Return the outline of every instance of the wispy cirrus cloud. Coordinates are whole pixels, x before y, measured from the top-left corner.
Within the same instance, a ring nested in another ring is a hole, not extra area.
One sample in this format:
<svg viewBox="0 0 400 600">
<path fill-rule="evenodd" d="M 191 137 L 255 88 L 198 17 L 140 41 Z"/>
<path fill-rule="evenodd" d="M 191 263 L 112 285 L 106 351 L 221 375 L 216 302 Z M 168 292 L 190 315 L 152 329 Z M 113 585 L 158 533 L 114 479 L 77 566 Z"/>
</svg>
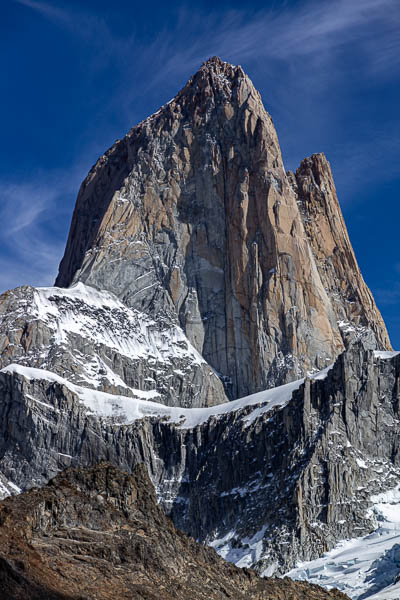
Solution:
<svg viewBox="0 0 400 600">
<path fill-rule="evenodd" d="M 1 222 L 7 224 L 7 228 L 3 228 L 1 235 L 2 239 L 7 239 L 21 231 L 32 226 L 37 221 L 41 214 L 58 195 L 47 186 L 44 186 L 38 182 L 18 183 L 8 183 L 0 182 L 0 195 L 1 201 L 0 218 Z"/>
<path fill-rule="evenodd" d="M 400 300 L 400 282 L 388 282 L 388 287 L 382 288 L 384 287 L 376 288 L 374 291 L 376 298 L 380 305 L 386 307 L 395 306 L 399 304 Z"/>
<path fill-rule="evenodd" d="M 400 63 L 400 36 L 397 26 L 400 22 L 397 0 L 331 0 L 323 2 L 304 2 L 293 7 L 255 12 L 232 10 L 222 15 L 218 12 L 206 14 L 186 9 L 181 10 L 174 29 L 162 31 L 147 45 L 142 48 L 145 64 L 147 56 L 152 60 L 158 57 L 157 61 L 162 67 L 158 73 L 151 72 L 151 85 L 158 85 L 159 78 L 169 78 L 171 73 L 184 72 L 197 67 L 203 59 L 215 53 L 234 62 L 267 60 L 287 62 L 289 66 L 296 60 L 312 59 L 313 64 L 323 64 L 326 60 L 330 61 L 349 44 L 364 58 L 362 66 L 365 71 L 380 67 L 383 72 L 390 67 L 397 68 Z M 319 78 L 321 73 L 311 72 L 310 75 Z M 309 71 L 309 65 L 305 63 L 302 71 Z"/>
<path fill-rule="evenodd" d="M 327 60 L 332 61 L 335 53 L 339 53 L 350 44 L 363 59 L 362 70 L 385 73 L 391 69 L 397 69 L 400 64 L 400 12 L 397 0 L 330 0 L 321 1 L 311 0 L 296 5 L 258 11 L 248 10 L 211 11 L 207 13 L 195 8 L 182 7 L 176 10 L 172 25 L 154 33 L 144 41 L 136 35 L 134 25 L 130 35 L 122 36 L 114 33 L 105 19 L 75 6 L 67 9 L 36 0 L 13 0 L 50 19 L 92 45 L 93 53 L 97 55 L 100 47 L 104 50 L 99 58 L 105 61 L 111 60 L 128 77 L 132 69 L 140 71 L 145 76 L 140 82 L 140 91 L 158 86 L 160 81 L 169 80 L 172 73 L 174 81 L 181 74 L 185 76 L 205 59 L 214 54 L 235 62 L 268 60 L 285 62 L 290 65 L 298 59 L 310 58 L 314 64 L 322 64 Z M 321 73 L 311 72 L 312 77 L 319 78 Z M 309 71 L 307 63 L 303 71 Z"/>
<path fill-rule="evenodd" d="M 39 172 L 24 181 L 0 181 L 0 220 L 3 225 L 0 231 L 0 245 L 2 249 L 0 256 L 0 291 L 24 283 L 32 285 L 49 285 L 54 281 L 64 245 L 66 230 L 60 227 L 60 217 L 67 224 L 69 217 L 69 208 L 63 211 L 62 206 L 70 206 L 76 194 L 82 174 L 82 169 L 78 166 L 61 172 L 56 170 Z"/>
<path fill-rule="evenodd" d="M 17 3 L 34 10 L 38 12 L 44 16 L 44 17 L 58 20 L 61 22 L 66 23 L 70 23 L 70 16 L 68 12 L 60 8 L 53 4 L 53 5 L 43 2 L 35 0 L 13 0 Z"/>
</svg>

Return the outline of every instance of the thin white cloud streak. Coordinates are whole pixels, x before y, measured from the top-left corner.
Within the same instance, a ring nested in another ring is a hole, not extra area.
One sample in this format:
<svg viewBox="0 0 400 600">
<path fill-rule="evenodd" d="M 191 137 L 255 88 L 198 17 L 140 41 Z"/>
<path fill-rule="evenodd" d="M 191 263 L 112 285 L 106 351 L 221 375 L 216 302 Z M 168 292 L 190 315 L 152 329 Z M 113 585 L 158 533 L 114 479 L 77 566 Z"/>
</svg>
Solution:
<svg viewBox="0 0 400 600">
<path fill-rule="evenodd" d="M 388 307 L 398 305 L 400 301 L 400 282 L 396 281 L 396 282 L 391 281 L 386 288 L 374 288 L 374 294 L 379 304 L 385 307 Z"/>
<path fill-rule="evenodd" d="M 64 240 L 54 236 L 54 230 L 59 233 L 59 218 L 63 219 L 67 226 L 70 217 L 68 208 L 72 206 L 85 166 L 79 165 L 63 171 L 42 171 L 33 176 L 27 181 L 18 182 L 0 181 L 0 219 L 3 225 L 0 232 L 0 242 L 3 255 L 0 259 L 0 291 L 23 284 L 38 285 L 51 285 L 55 278 L 64 247 Z"/>
<path fill-rule="evenodd" d="M 332 160 L 336 161 L 338 165 L 334 175 L 341 188 L 346 189 L 346 187 L 352 188 L 363 183 L 366 172 L 374 177 L 379 176 L 379 182 L 382 183 L 393 179 L 400 174 L 400 166 L 398 160 L 400 153 L 400 123 L 398 128 L 390 132 L 383 130 L 370 129 L 368 139 L 353 141 L 349 140 L 344 144 L 339 145 L 331 150 Z M 384 163 L 385 169 L 380 169 L 379 166 L 383 159 Z"/>
<path fill-rule="evenodd" d="M 47 18 L 54 19 L 67 23 L 70 19 L 68 13 L 63 10 L 49 4 L 42 2 L 34 0 L 13 0 L 18 4 L 20 4 L 26 7 L 34 10 L 38 12 Z"/>
<path fill-rule="evenodd" d="M 158 32 L 150 42 L 144 44 L 133 34 L 126 37 L 118 37 L 112 32 L 105 19 L 81 10 L 71 9 L 67 11 L 56 6 L 34 0 L 13 0 L 52 20 L 92 46 L 94 54 L 105 63 L 112 61 L 116 67 L 124 70 L 133 62 L 136 55 L 140 57 L 134 66 L 145 75 L 150 87 L 158 86 L 158 82 L 196 68 L 206 58 L 214 54 L 224 57 L 228 55 L 232 61 L 239 61 L 267 58 L 280 61 L 290 61 L 308 56 L 317 61 L 348 44 L 357 45 L 368 55 L 368 66 L 384 70 L 389 66 L 397 69 L 400 62 L 400 13 L 398 0 L 332 0 L 303 2 L 298 8 L 273 9 L 256 12 L 233 10 L 222 14 L 218 12 L 205 14 L 195 10 L 181 9 L 177 16 L 175 28 Z"/>
<path fill-rule="evenodd" d="M 141 48 L 140 56 L 143 64 L 156 60 L 162 67 L 154 78 L 154 69 L 151 85 L 156 87 L 161 79 L 167 79 L 173 74 L 193 69 L 206 57 L 216 54 L 236 62 L 266 59 L 290 63 L 306 57 L 311 58 L 313 63 L 324 61 L 348 44 L 358 47 L 358 51 L 365 53 L 365 70 L 374 65 L 386 70 L 386 62 L 379 49 L 390 51 L 390 64 L 394 69 L 399 65 L 400 57 L 395 51 L 400 48 L 399 30 L 393 24 L 399 21 L 398 0 L 370 0 L 356 1 L 338 0 L 336 1 L 303 3 L 298 10 L 268 11 L 251 14 L 241 11 L 232 11 L 223 15 L 205 15 L 182 11 L 175 31 L 165 31 L 156 36 L 150 45 Z"/>
<path fill-rule="evenodd" d="M 70 194 L 75 192 L 77 183 L 77 173 L 81 169 L 75 168 L 61 172 L 56 170 L 39 172 L 28 181 L 14 182 L 0 181 L 0 220 L 8 226 L 3 228 L 0 235 L 5 239 L 25 229 L 33 226 L 40 221 L 46 220 L 42 213 L 46 213 L 51 217 L 58 200 L 61 196 Z"/>
<path fill-rule="evenodd" d="M 42 189 L 31 183 L 15 184 L 17 183 L 0 183 L 0 196 L 1 202 L 0 219 L 3 224 L 6 224 L 6 228 L 3 228 L 1 237 L 7 238 L 28 227 L 32 226 L 45 209 L 49 202 L 53 199 L 50 191 L 47 187 Z"/>
<path fill-rule="evenodd" d="M 63 250 L 64 244 L 43 239 L 43 232 L 40 230 L 32 229 L 27 230 L 14 241 L 12 254 L 4 256 L 0 258 L 0 293 L 6 290 L 22 285 L 45 286 L 52 285 L 55 279 L 58 267 Z"/>
</svg>

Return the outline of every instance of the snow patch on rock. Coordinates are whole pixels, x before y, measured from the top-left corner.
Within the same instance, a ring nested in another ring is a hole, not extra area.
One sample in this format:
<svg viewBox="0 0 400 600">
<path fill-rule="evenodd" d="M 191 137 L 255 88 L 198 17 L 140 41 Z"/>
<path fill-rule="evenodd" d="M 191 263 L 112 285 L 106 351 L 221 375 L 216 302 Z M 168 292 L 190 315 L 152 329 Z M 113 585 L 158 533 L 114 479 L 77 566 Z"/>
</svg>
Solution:
<svg viewBox="0 0 400 600">
<path fill-rule="evenodd" d="M 132 397 L 111 394 L 77 385 L 54 373 L 47 370 L 28 367 L 18 364 L 11 364 L 4 368 L 0 372 L 7 373 L 16 373 L 30 380 L 38 379 L 57 383 L 65 386 L 78 397 L 80 402 L 91 412 L 101 417 L 110 418 L 122 425 L 129 424 L 139 419 L 150 417 L 161 418 L 165 419 L 181 428 L 192 429 L 212 418 L 243 410 L 253 406 L 258 407 L 250 412 L 246 411 L 243 417 L 246 427 L 256 419 L 278 407 L 283 407 L 291 400 L 294 391 L 300 388 L 304 381 L 303 379 L 233 401 L 206 408 L 191 408 L 171 407 L 152 401 L 161 395 L 155 390 L 146 391 L 131 388 Z M 326 377 L 331 367 L 329 367 L 314 375 L 309 379 L 322 379 Z"/>
</svg>

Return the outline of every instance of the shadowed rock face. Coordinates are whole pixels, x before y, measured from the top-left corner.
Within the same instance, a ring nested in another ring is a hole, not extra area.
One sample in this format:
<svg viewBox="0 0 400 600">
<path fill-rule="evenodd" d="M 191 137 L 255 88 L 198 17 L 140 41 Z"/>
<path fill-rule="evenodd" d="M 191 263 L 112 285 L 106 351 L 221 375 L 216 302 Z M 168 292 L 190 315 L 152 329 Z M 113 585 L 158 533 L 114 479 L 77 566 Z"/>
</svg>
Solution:
<svg viewBox="0 0 400 600">
<path fill-rule="evenodd" d="M 191 343 L 220 375 L 230 398 L 240 397 L 300 377 L 305 371 L 323 368 L 343 350 L 350 323 L 356 335 L 369 336 L 372 347 L 391 348 L 383 321 L 357 267 L 336 197 L 329 166 L 322 154 L 305 160 L 295 175 L 285 172 L 275 128 L 256 90 L 243 70 L 213 58 L 204 64 L 172 101 L 134 128 L 101 157 L 82 184 L 73 217 L 69 239 L 56 284 L 63 287 L 79 281 L 114 292 L 127 306 L 180 323 Z"/>
<path fill-rule="evenodd" d="M 116 418 L 88 410 L 66 380 L 49 381 L 40 370 L 21 373 L 7 369 L 0 374 L 0 494 L 15 493 L 15 486 L 25 489 L 42 484 L 68 466 L 89 466 L 103 459 L 131 472 L 138 463 L 144 463 L 155 487 L 161 507 L 173 518 L 175 525 L 202 542 L 213 545 L 224 557 L 240 566 L 252 567 L 264 574 L 285 573 L 298 562 L 315 558 L 335 546 L 338 541 L 367 534 L 376 527 L 372 514 L 367 514 L 371 505 L 370 496 L 392 488 L 400 477 L 400 354 L 381 358 L 374 352 L 354 345 L 339 357 L 331 370 L 324 376 L 298 383 L 288 395 L 281 389 L 276 392 L 284 395 L 282 405 L 272 405 L 261 398 L 258 404 L 239 403 L 223 414 L 208 414 L 197 422 L 172 421 L 167 415 L 130 419 L 121 414 Z M 110 395 L 109 404 L 113 405 L 115 396 Z"/>
<path fill-rule="evenodd" d="M 152 600 L 158 598 L 165 600 L 213 599 L 294 600 L 346 600 L 347 596 L 335 590 L 328 592 L 319 587 L 286 579 L 261 579 L 252 571 L 239 569 L 221 559 L 212 549 L 201 546 L 175 529 L 172 523 L 158 507 L 156 497 L 144 466 L 138 465 L 131 476 L 104 462 L 89 470 L 67 469 L 42 489 L 36 489 L 0 503 L 0 599 L 5 600 L 95 600 L 123 599 Z"/>
</svg>

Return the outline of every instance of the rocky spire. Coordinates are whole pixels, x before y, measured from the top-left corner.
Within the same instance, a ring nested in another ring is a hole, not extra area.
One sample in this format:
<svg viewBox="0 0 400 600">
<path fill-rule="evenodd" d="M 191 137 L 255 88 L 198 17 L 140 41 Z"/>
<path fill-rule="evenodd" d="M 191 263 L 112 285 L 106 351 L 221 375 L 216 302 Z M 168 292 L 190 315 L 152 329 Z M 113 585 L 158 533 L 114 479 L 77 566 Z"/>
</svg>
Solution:
<svg viewBox="0 0 400 600">
<path fill-rule="evenodd" d="M 257 91 L 243 70 L 214 57 L 204 63 L 173 100 L 131 130 L 124 139 L 115 143 L 97 162 L 82 185 L 75 208 L 68 242 L 56 284 L 63 287 L 79 281 L 115 292 L 126 305 L 180 323 L 190 341 L 220 375 L 231 399 L 300 377 L 306 371 L 323 368 L 343 350 L 350 326 L 354 336 L 368 336 L 372 346 L 390 347 L 386 329 L 358 269 L 341 215 L 338 228 L 330 224 L 338 205 L 334 192 L 322 196 L 319 179 L 313 175 L 319 191 L 307 200 L 307 182 L 312 172 L 304 161 L 296 176 L 285 173 L 276 131 Z M 325 245 L 320 258 L 314 238 L 323 220 L 332 230 L 332 243 Z M 358 285 L 362 290 L 356 303 L 352 299 Z M 326 200 L 312 209 L 317 197 Z M 344 255 L 348 261 L 340 267 Z M 338 276 L 346 278 L 337 284 Z"/>
<path fill-rule="evenodd" d="M 349 238 L 338 199 L 330 166 L 324 154 L 320 153 L 303 160 L 296 172 L 295 181 L 303 223 L 324 287 L 328 293 L 344 338 L 350 340 L 354 337 L 352 329 L 369 328 L 376 337 L 380 346 L 390 349 L 390 343 L 383 320 L 371 293 L 363 279 Z"/>
</svg>

